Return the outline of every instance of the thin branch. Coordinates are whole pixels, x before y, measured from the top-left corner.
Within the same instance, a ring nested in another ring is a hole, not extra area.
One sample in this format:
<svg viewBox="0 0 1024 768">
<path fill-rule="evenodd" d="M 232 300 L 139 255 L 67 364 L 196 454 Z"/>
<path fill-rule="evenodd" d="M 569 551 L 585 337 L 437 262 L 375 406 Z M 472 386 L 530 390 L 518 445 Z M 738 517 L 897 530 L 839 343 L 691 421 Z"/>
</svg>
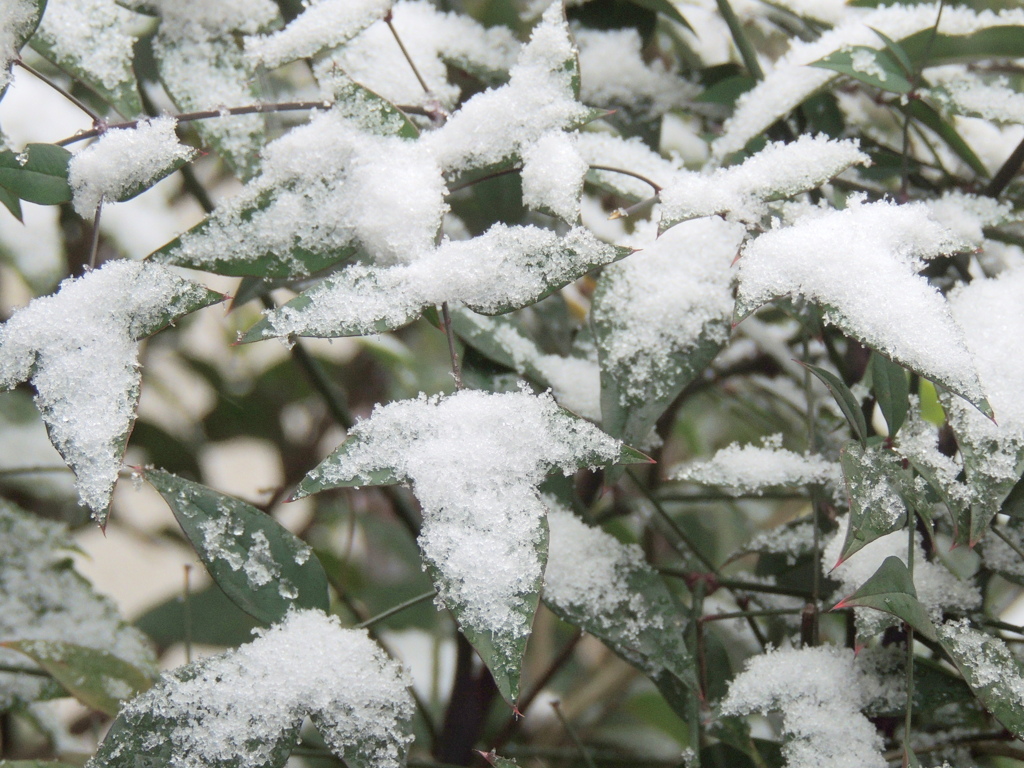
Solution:
<svg viewBox="0 0 1024 768">
<path fill-rule="evenodd" d="M 393 24 L 392 16 L 392 12 L 388 10 L 384 20 L 392 34 L 406 60 L 423 90 L 426 94 L 430 95 L 430 89 L 415 64 Z"/>
<path fill-rule="evenodd" d="M 610 172 L 630 176 L 646 183 L 652 187 L 657 195 L 662 191 L 663 187 L 651 179 L 639 173 L 630 170 L 614 167 L 602 165 L 590 165 L 589 169 Z"/>
<path fill-rule="evenodd" d="M 381 613 L 362 621 L 356 625 L 355 629 L 364 629 L 372 626 L 424 601 L 431 599 L 436 595 L 436 590 L 431 590 L 403 602 Z"/>
<path fill-rule="evenodd" d="M 716 0 L 720 14 L 730 30 L 733 40 L 750 75 L 757 80 L 764 80 L 764 73 L 758 61 L 756 51 L 743 30 L 741 23 L 727 0 Z"/>
<path fill-rule="evenodd" d="M 451 362 L 452 372 L 457 390 L 462 390 L 464 387 L 461 374 L 461 369 L 454 336 L 448 302 L 443 302 L 441 306 L 441 310 L 443 322 L 443 326 L 446 336 Z"/>
<path fill-rule="evenodd" d="M 13 62 L 40 80 L 72 103 L 91 118 L 95 126 L 104 126 L 104 119 L 97 113 L 87 105 L 67 90 L 45 75 L 23 61 L 19 58 Z"/>
<path fill-rule="evenodd" d="M 734 619 L 767 616 L 796 615 L 803 612 L 804 608 L 796 608 L 792 609 L 766 609 L 750 611 L 738 611 L 715 614 L 704 615 L 700 617 L 699 622 L 707 622 Z"/>
<path fill-rule="evenodd" d="M 88 270 L 95 270 L 98 254 L 100 231 L 100 222 L 103 203 L 102 198 L 97 205 L 94 218 L 88 266 Z"/>
<path fill-rule="evenodd" d="M 482 176 L 465 181 L 450 187 L 448 192 L 453 193 L 469 187 L 492 179 L 511 174 L 521 172 L 522 166 L 512 166 L 512 167 L 496 171 Z"/>
<path fill-rule="evenodd" d="M 999 196 L 1024 164 L 1024 140 L 1022 140 L 998 170 L 984 190 L 983 194 L 994 198 Z"/>
<path fill-rule="evenodd" d="M 645 497 L 654 507 L 657 513 L 672 530 L 675 535 L 680 539 L 711 573 L 717 573 L 717 569 L 711 560 L 698 549 L 695 542 L 688 535 L 669 515 L 660 502 L 640 480 L 632 469 L 627 468 L 626 473 Z"/>
<path fill-rule="evenodd" d="M 560 702 L 552 701 L 551 706 L 560 722 L 572 741 L 578 753 L 588 768 L 596 768 L 595 763 L 574 729 L 565 717 L 560 708 Z"/>
</svg>

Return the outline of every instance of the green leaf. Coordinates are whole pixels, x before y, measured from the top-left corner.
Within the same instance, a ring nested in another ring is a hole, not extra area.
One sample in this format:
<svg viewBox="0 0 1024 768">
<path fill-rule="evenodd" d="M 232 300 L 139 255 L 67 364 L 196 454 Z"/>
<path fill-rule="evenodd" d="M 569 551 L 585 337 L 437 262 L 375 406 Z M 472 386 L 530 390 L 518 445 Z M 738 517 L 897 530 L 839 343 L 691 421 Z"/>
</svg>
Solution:
<svg viewBox="0 0 1024 768">
<path fill-rule="evenodd" d="M 971 62 L 979 59 L 1024 57 L 1024 36 L 1020 25 L 1004 25 L 985 28 L 973 33 L 964 35 L 934 34 L 933 29 L 923 30 L 900 41 L 900 45 L 914 64 L 915 69 L 946 64 Z"/>
<path fill-rule="evenodd" d="M 871 355 L 872 387 L 879 406 L 886 421 L 890 438 L 895 436 L 903 424 L 909 411 L 909 383 L 905 369 L 874 350 Z"/>
<path fill-rule="evenodd" d="M 1021 695 L 1021 689 L 1024 684 L 1024 668 L 1004 642 L 996 637 L 970 628 L 966 620 L 949 622 L 938 628 L 938 639 L 941 645 L 962 675 L 978 700 L 995 718 L 1018 738 L 1024 737 L 1024 702 Z"/>
<path fill-rule="evenodd" d="M 237 607 L 215 582 L 203 589 L 190 594 L 187 611 L 181 595 L 175 595 L 149 610 L 134 622 L 134 626 L 143 632 L 162 650 L 187 639 L 196 644 L 230 647 L 238 646 L 251 640 L 253 631 L 259 624 L 255 619 Z"/>
<path fill-rule="evenodd" d="M 21 202 L 19 197 L 4 187 L 0 185 L 0 201 L 20 222 L 24 223 L 21 206 Z"/>
<path fill-rule="evenodd" d="M 671 20 L 680 24 L 692 32 L 697 33 L 673 3 L 668 0 L 631 0 L 634 4 L 663 15 Z"/>
<path fill-rule="evenodd" d="M 71 153 L 62 147 L 49 144 L 28 144 L 20 154 L 7 149 L 0 153 L 0 185 L 26 201 L 44 205 L 56 205 L 71 202 L 72 194 L 68 180 L 68 169 Z"/>
<path fill-rule="evenodd" d="M 1024 475 L 1015 484 L 1004 500 L 1001 506 L 1000 513 L 1019 519 L 1024 519 Z"/>
<path fill-rule="evenodd" d="M 855 436 L 860 442 L 863 447 L 867 447 L 868 428 L 859 402 L 847 385 L 834 374 L 823 368 L 805 363 L 800 363 L 808 370 L 818 378 L 827 388 L 839 406 L 851 427 Z"/>
<path fill-rule="evenodd" d="M 480 756 L 495 768 L 519 768 L 519 767 L 515 760 L 498 756 L 494 751 L 492 751 L 487 753 L 479 752 Z"/>
<path fill-rule="evenodd" d="M 832 610 L 851 607 L 863 607 L 876 609 L 893 615 L 905 622 L 927 639 L 934 641 L 938 639 L 935 627 L 928 616 L 927 612 L 918 600 L 916 590 L 907 567 L 899 557 L 888 556 L 879 568 L 858 590 L 835 605 Z"/>
<path fill-rule="evenodd" d="M 988 177 L 989 173 L 987 168 L 953 126 L 948 122 L 930 105 L 922 99 L 912 99 L 907 107 L 911 116 L 936 133 L 950 148 L 956 154 L 981 177 Z"/>
<path fill-rule="evenodd" d="M 366 132 L 384 136 L 393 136 L 413 140 L 419 137 L 420 131 L 404 112 L 393 103 L 375 92 L 352 80 L 335 78 L 333 83 L 335 100 L 332 109 L 357 125 Z"/>
<path fill-rule="evenodd" d="M 832 53 L 809 65 L 835 71 L 853 78 L 868 85 L 890 92 L 905 94 L 913 91 L 913 86 L 907 78 L 903 67 L 890 51 L 885 49 L 880 50 L 866 46 L 852 46 Z"/>
<path fill-rule="evenodd" d="M 153 682 L 146 672 L 108 652 L 67 642 L 36 640 L 23 640 L 1 643 L 3 647 L 17 651 L 31 658 L 55 679 L 72 695 L 86 706 L 112 716 L 118 713 L 122 701 L 150 688 Z"/>
<path fill-rule="evenodd" d="M 908 510 L 900 493 L 900 459 L 895 453 L 881 444 L 863 447 L 855 443 L 850 443 L 839 453 L 850 505 L 850 523 L 837 566 L 872 541 L 902 528 L 907 524 Z"/>
<path fill-rule="evenodd" d="M 916 70 L 907 53 L 901 45 L 876 28 L 872 27 L 872 31 L 881 39 L 889 53 L 902 69 L 904 75 L 910 78 L 914 76 Z"/>
<path fill-rule="evenodd" d="M 740 95 L 748 91 L 756 85 L 757 80 L 749 75 L 735 75 L 718 81 L 701 93 L 694 101 L 704 103 L 710 103 L 728 105 L 732 105 Z"/>
<path fill-rule="evenodd" d="M 247 613 L 268 624 L 281 620 L 293 608 L 313 608 L 325 611 L 330 607 L 327 580 L 322 567 L 310 548 L 267 514 L 244 502 L 159 470 L 147 470 L 143 476 L 164 498 L 210 574 L 228 597 Z"/>
</svg>

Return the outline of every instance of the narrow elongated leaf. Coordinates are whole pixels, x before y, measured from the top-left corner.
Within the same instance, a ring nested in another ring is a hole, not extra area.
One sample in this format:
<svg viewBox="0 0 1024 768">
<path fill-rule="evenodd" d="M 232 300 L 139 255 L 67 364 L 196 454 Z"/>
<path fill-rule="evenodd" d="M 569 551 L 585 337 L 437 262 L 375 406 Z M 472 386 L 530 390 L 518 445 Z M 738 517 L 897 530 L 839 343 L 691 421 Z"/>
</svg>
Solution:
<svg viewBox="0 0 1024 768">
<path fill-rule="evenodd" d="M 281 620 L 292 608 L 316 608 L 326 611 L 329 607 L 328 584 L 322 566 L 309 547 L 268 515 L 246 503 L 162 471 L 148 469 L 143 477 L 162 495 L 212 577 L 233 602 L 248 613 L 268 624 Z"/>
<path fill-rule="evenodd" d="M 32 659 L 55 679 L 72 695 L 88 707 L 112 716 L 117 715 L 122 701 L 149 689 L 153 682 L 152 678 L 143 670 L 106 651 L 65 642 L 40 640 L 22 640 L 2 643 L 3 647 L 17 651 Z"/>
<path fill-rule="evenodd" d="M 882 445 L 863 447 L 855 443 L 850 443 L 841 451 L 840 458 L 849 498 L 851 519 L 839 560 L 839 564 L 871 542 L 905 526 L 908 522 L 908 511 L 900 493 L 900 459 L 896 454 Z"/>
<path fill-rule="evenodd" d="M 901 44 L 895 41 L 879 30 L 872 27 L 872 31 L 881 39 L 886 49 L 900 67 L 904 75 L 909 78 L 913 76 L 916 71 L 914 65 L 906 51 Z"/>
<path fill-rule="evenodd" d="M 680 24 L 692 32 L 694 32 L 693 28 L 681 13 L 675 5 L 668 0 L 631 0 L 634 4 L 661 14 L 674 21 Z"/>
<path fill-rule="evenodd" d="M 909 383 L 905 369 L 877 352 L 873 352 L 871 357 L 872 385 L 878 404 L 886 421 L 890 438 L 895 436 L 903 424 L 909 411 Z"/>
<path fill-rule="evenodd" d="M 832 70 L 848 76 L 868 85 L 890 92 L 904 94 L 909 93 L 913 88 L 901 64 L 888 50 L 881 50 L 865 46 L 853 46 L 834 52 L 812 63 L 811 66 Z"/>
<path fill-rule="evenodd" d="M 934 641 L 938 639 L 935 626 L 929 618 L 926 610 L 917 599 L 917 593 L 906 565 L 899 557 L 891 556 L 885 559 L 877 571 L 858 590 L 835 605 L 832 610 L 851 607 L 866 607 L 886 612 L 899 618 L 912 627 L 923 636 Z"/>
<path fill-rule="evenodd" d="M 968 620 L 947 622 L 938 629 L 938 638 L 941 645 L 961 673 L 976 697 L 993 716 L 1018 738 L 1024 737 L 1024 670 L 1020 662 L 1003 641 L 996 637 L 971 628 Z"/>
<path fill-rule="evenodd" d="M 860 442 L 862 447 L 866 448 L 868 432 L 866 421 L 857 399 L 847 385 L 838 377 L 826 369 L 806 363 L 800 363 L 823 383 L 832 395 L 848 422 L 855 436 Z"/>
<path fill-rule="evenodd" d="M 28 144 L 20 154 L 7 149 L 0 153 L 0 184 L 19 198 L 38 204 L 55 205 L 71 202 L 71 189 L 68 183 L 68 169 L 71 153 L 62 147 L 48 144 Z"/>
<path fill-rule="evenodd" d="M 23 221 L 21 202 L 18 196 L 4 187 L 0 185 L 0 201 L 19 221 Z"/>
<path fill-rule="evenodd" d="M 1024 56 L 1024 43 L 1021 26 L 1000 25 L 990 27 L 965 35 L 933 34 L 932 29 L 924 30 L 901 40 L 900 45 L 916 67 L 968 62 L 979 59 L 1000 58 L 1019 58 Z"/>
<path fill-rule="evenodd" d="M 980 176 L 985 177 L 989 176 L 988 169 L 973 150 L 950 123 L 943 118 L 930 104 L 920 99 L 915 99 L 910 101 L 907 108 L 912 116 L 934 132 L 969 166 Z"/>
</svg>

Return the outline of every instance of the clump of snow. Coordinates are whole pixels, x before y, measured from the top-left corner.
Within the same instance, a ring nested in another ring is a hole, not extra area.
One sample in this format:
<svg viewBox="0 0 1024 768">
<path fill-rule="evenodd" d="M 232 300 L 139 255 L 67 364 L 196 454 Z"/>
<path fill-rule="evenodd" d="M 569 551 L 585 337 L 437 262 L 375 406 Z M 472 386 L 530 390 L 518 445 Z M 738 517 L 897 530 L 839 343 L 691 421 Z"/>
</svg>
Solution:
<svg viewBox="0 0 1024 768">
<path fill-rule="evenodd" d="M 931 217 L 942 224 L 959 238 L 976 246 L 981 246 L 985 239 L 982 229 L 1005 223 L 1012 218 L 1011 205 L 1006 201 L 1001 201 L 991 197 L 974 195 L 957 190 L 946 191 L 941 197 L 923 201 L 929 210 Z"/>
<path fill-rule="evenodd" d="M 368 334 L 385 328 L 396 328 L 414 319 L 424 307 L 448 302 L 466 305 L 475 311 L 491 314 L 527 305 L 597 266 L 613 262 L 621 253 L 614 248 L 597 240 L 588 230 L 578 226 L 560 238 L 553 231 L 530 226 L 508 226 L 498 223 L 481 236 L 467 241 L 447 241 L 410 264 L 384 268 L 355 265 L 311 288 L 297 306 L 287 305 L 267 313 L 263 337 L 297 335 L 325 337 Z"/>
<path fill-rule="evenodd" d="M 65 526 L 28 514 L 6 501 L 0 501 L 0 635 L 5 641 L 26 640 L 60 641 L 106 651 L 148 673 L 155 673 L 155 657 L 144 634 L 124 623 L 111 601 L 93 591 L 88 582 L 69 566 L 69 553 L 76 548 Z M 44 677 L 2 672 L 0 676 L 0 710 L 6 711 L 16 703 L 28 703 L 38 698 L 49 681 Z M 0 663 L 13 667 L 35 669 L 35 665 L 22 654 L 0 648 Z"/>
<path fill-rule="evenodd" d="M 275 68 L 291 61 L 311 56 L 344 43 L 387 14 L 391 8 L 394 0 L 304 0 L 304 10 L 283 29 L 266 36 L 247 37 L 245 43 L 247 54 L 255 61 L 269 68 Z"/>
<path fill-rule="evenodd" d="M 803 135 L 791 143 L 771 143 L 738 166 L 716 170 L 708 174 L 679 172 L 660 194 L 663 222 L 672 223 L 686 219 L 717 214 L 727 214 L 730 219 L 752 223 L 758 221 L 768 213 L 766 201 L 786 198 L 817 187 L 855 164 L 870 164 L 870 160 L 855 140 L 834 140 L 824 136 Z"/>
<path fill-rule="evenodd" d="M 851 650 L 825 645 L 800 649 L 780 649 L 750 659 L 743 672 L 733 680 L 722 706 L 723 714 L 741 715 L 782 711 L 783 752 L 788 768 L 819 768 L 825 764 L 834 768 L 883 768 L 888 764 L 881 753 L 882 741 L 874 725 L 860 712 L 871 700 L 870 686 L 866 685 Z"/>
<path fill-rule="evenodd" d="M 456 608 L 462 624 L 491 634 L 497 651 L 507 657 L 516 658 L 515 643 L 529 634 L 532 617 L 528 601 L 539 589 L 543 565 L 537 550 L 544 538 L 543 519 L 547 510 L 537 489 L 551 467 L 568 474 L 582 466 L 602 464 L 616 460 L 621 444 L 589 423 L 561 411 L 549 394 L 534 396 L 524 392 L 496 394 L 465 390 L 448 397 L 424 397 L 377 407 L 369 419 L 354 425 L 347 443 L 309 475 L 329 487 L 387 469 L 395 477 L 409 481 L 423 508 L 424 521 L 419 541 L 426 562 L 439 573 L 438 604 Z"/>
<path fill-rule="evenodd" d="M 36 390 L 35 400 L 47 425 L 51 441 L 75 472 L 82 501 L 98 516 L 106 509 L 121 465 L 121 453 L 133 421 L 139 392 L 138 346 L 141 339 L 199 305 L 209 304 L 209 291 L 149 262 L 113 261 L 79 279 L 65 279 L 56 295 L 36 299 L 0 327 L 0 387 L 7 389 L 29 378 Z"/>
<path fill-rule="evenodd" d="M 703 343 L 722 345 L 728 340 L 733 307 L 731 265 L 745 236 L 743 226 L 711 218 L 688 222 L 673 228 L 652 242 L 641 234 L 634 242 L 643 245 L 642 250 L 603 272 L 598 303 L 594 311 L 595 323 L 608 325 L 608 331 L 599 340 L 604 368 L 616 376 L 622 395 L 633 400 L 664 395 L 685 370 L 677 357 L 692 352 Z"/>
<path fill-rule="evenodd" d="M 529 42 L 523 47 L 506 85 L 477 94 L 470 99 L 439 129 L 424 136 L 422 141 L 448 173 L 490 166 L 523 154 L 525 150 L 548 132 L 573 128 L 590 113 L 576 98 L 572 86 L 572 73 L 567 63 L 574 65 L 576 55 L 560 1 L 551 5 L 533 31 Z"/>
<path fill-rule="evenodd" d="M 1024 94 L 1010 87 L 1006 79 L 1001 77 L 987 83 L 969 75 L 961 76 L 942 81 L 942 91 L 933 92 L 940 101 L 944 101 L 958 112 L 1000 123 L 1024 123 Z"/>
<path fill-rule="evenodd" d="M 739 263 L 737 313 L 742 317 L 768 301 L 784 296 L 801 297 L 822 307 L 825 320 L 896 361 L 978 404 L 984 397 L 969 351 L 944 299 L 919 273 L 926 259 L 966 247 L 960 240 L 929 216 L 923 204 L 898 205 L 884 201 L 865 203 L 854 200 L 848 209 L 815 214 L 789 227 L 775 228 L 748 244 Z"/>
<path fill-rule="evenodd" d="M 175 132 L 177 121 L 170 117 L 161 117 L 141 122 L 134 128 L 108 130 L 94 143 L 71 158 L 68 177 L 72 190 L 75 210 L 82 217 L 91 219 L 101 202 L 115 202 L 132 191 L 149 184 L 178 164 L 189 160 L 194 156 L 195 150 L 180 143 Z"/>
<path fill-rule="evenodd" d="M 39 15 L 39 9 L 35 0 L 10 0 L 5 6 L 0 24 L 0 92 L 11 82 L 11 70 L 12 62 L 19 56 L 19 48 L 18 43 L 26 37 L 38 21 Z"/>
<path fill-rule="evenodd" d="M 310 716 L 332 752 L 372 768 L 400 768 L 412 739 L 410 722 L 414 709 L 408 676 L 363 630 L 343 629 L 337 618 L 317 611 L 291 611 L 283 621 L 261 632 L 257 639 L 232 651 L 185 666 L 165 675 L 155 687 L 127 703 L 121 713 L 128 727 L 108 737 L 91 765 L 102 765 L 132 746 L 130 739 L 142 737 L 147 754 L 160 754 L 168 764 L 188 768 L 230 764 L 243 768 L 254 768 L 278 761 L 281 743 L 294 738 L 304 718 Z"/>
<path fill-rule="evenodd" d="M 536 142 L 525 149 L 521 174 L 523 203 L 534 210 L 549 211 L 567 222 L 574 223 L 580 219 L 580 202 L 584 180 L 588 167 L 570 135 L 561 131 L 552 131 L 540 137 Z"/>
<path fill-rule="evenodd" d="M 789 486 L 838 484 L 841 472 L 838 465 L 817 455 L 801 455 L 781 447 L 781 433 L 764 438 L 762 446 L 733 444 L 717 452 L 711 459 L 700 461 L 678 468 L 669 474 L 675 480 L 722 487 L 735 495 L 752 494 L 761 495 L 765 490 L 782 486 Z"/>
</svg>

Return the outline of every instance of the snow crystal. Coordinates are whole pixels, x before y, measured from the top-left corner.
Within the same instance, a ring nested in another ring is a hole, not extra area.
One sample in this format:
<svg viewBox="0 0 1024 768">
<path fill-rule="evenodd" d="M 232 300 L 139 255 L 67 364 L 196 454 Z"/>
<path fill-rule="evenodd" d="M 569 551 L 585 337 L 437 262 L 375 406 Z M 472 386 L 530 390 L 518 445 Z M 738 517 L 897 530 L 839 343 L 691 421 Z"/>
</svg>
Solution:
<svg viewBox="0 0 1024 768">
<path fill-rule="evenodd" d="M 155 687 L 130 701 L 122 711 L 128 730 L 143 738 L 146 752 L 162 754 L 177 768 L 202 768 L 217 764 L 253 768 L 277 761 L 279 742 L 297 731 L 304 717 L 310 716 L 331 750 L 373 768 L 399 768 L 412 738 L 408 726 L 414 710 L 407 673 L 361 630 L 342 628 L 337 618 L 308 610 L 290 612 L 283 622 L 261 632 L 257 639 L 232 651 L 191 664 L 164 675 Z M 93 765 L 103 765 L 104 748 L 117 752 L 130 745 L 104 743 Z"/>
<path fill-rule="evenodd" d="M 304 0 L 304 10 L 283 29 L 268 36 L 248 37 L 245 42 L 247 53 L 251 58 L 269 68 L 275 68 L 291 61 L 313 56 L 326 49 L 340 45 L 359 34 L 364 29 L 385 16 L 391 8 L 394 0 Z"/>
<path fill-rule="evenodd" d="M 719 451 L 710 459 L 693 463 L 679 468 L 670 474 L 671 479 L 708 485 L 722 486 L 735 495 L 754 493 L 760 495 L 767 489 L 783 486 L 788 486 L 836 484 L 840 478 L 840 470 L 837 464 L 815 455 L 800 455 L 781 447 L 781 434 L 765 438 L 763 446 L 733 444 Z"/>
<path fill-rule="evenodd" d="M 683 370 L 673 356 L 692 351 L 704 337 L 719 344 L 726 342 L 730 332 L 729 323 L 733 310 L 730 267 L 744 236 L 744 229 L 736 224 L 710 218 L 691 221 L 673 228 L 622 262 L 606 270 L 602 275 L 600 304 L 595 310 L 595 322 L 609 324 L 609 331 L 600 341 L 606 369 L 620 373 L 620 389 L 628 398 L 660 397 Z"/>
<path fill-rule="evenodd" d="M 755 712 L 782 711 L 783 752 L 788 768 L 820 768 L 823 764 L 835 768 L 884 768 L 887 764 L 881 753 L 882 741 L 874 726 L 861 712 L 870 699 L 851 650 L 824 645 L 816 647 L 777 650 L 749 659 L 743 672 L 733 680 L 722 706 L 722 714 L 743 715 Z"/>
<path fill-rule="evenodd" d="M 523 165 L 521 174 L 523 202 L 529 208 L 553 213 L 565 221 L 572 223 L 580 219 L 580 198 L 582 194 L 584 177 L 589 167 L 578 151 L 571 135 L 560 131 L 552 131 L 540 137 L 537 142 L 527 147 L 523 154 Z"/>
<path fill-rule="evenodd" d="M 3 17 L 0 21 L 0 92 L 11 82 L 11 67 L 13 60 L 17 58 L 19 54 L 18 42 L 26 37 L 38 19 L 38 7 L 35 0 L 10 0 L 5 5 Z"/>
<path fill-rule="evenodd" d="M 985 196 L 972 195 L 958 190 L 950 190 L 940 197 L 923 201 L 929 210 L 931 217 L 942 224 L 959 238 L 976 246 L 981 246 L 984 241 L 983 229 L 1005 223 L 1011 218 L 1011 207 L 1009 203 Z"/>
<path fill-rule="evenodd" d="M 716 214 L 728 214 L 731 219 L 746 222 L 758 222 L 767 212 L 766 201 L 789 197 L 818 186 L 855 164 L 870 164 L 868 156 L 861 151 L 856 140 L 832 140 L 825 136 L 804 135 L 792 143 L 771 143 L 738 166 L 717 170 L 709 174 L 679 172 L 660 194 L 663 210 L 662 219 L 668 222 Z"/>
<path fill-rule="evenodd" d="M 577 149 L 588 164 L 592 166 L 599 165 L 627 170 L 640 174 L 662 187 L 666 186 L 680 168 L 678 160 L 667 160 L 652 150 L 638 138 L 625 139 L 611 134 L 600 132 L 582 132 L 576 136 Z M 591 171 L 603 187 L 609 188 L 624 197 L 640 200 L 651 197 L 654 191 L 650 184 L 630 175 L 595 169 Z"/>
<path fill-rule="evenodd" d="M 147 262 L 113 261 L 79 279 L 65 279 L 56 295 L 36 299 L 0 327 L 0 388 L 10 388 L 30 378 L 36 390 L 36 402 L 47 424 L 51 440 L 75 471 L 82 501 L 97 514 L 106 508 L 121 465 L 121 446 L 130 431 L 139 392 L 138 345 L 141 338 L 208 296 L 205 289 L 178 277 L 167 269 Z"/>
<path fill-rule="evenodd" d="M 180 143 L 175 132 L 177 121 L 170 117 L 161 117 L 141 122 L 134 128 L 108 130 L 94 143 L 72 157 L 69 166 L 69 182 L 72 188 L 74 206 L 77 213 L 84 218 L 92 218 L 100 202 L 114 202 L 131 191 L 149 184 L 176 164 L 193 158 L 195 150 Z"/>
<path fill-rule="evenodd" d="M 314 73 L 326 98 L 336 92 L 339 72 L 394 103 L 405 105 L 426 105 L 433 99 L 446 108 L 452 108 L 458 101 L 462 89 L 448 80 L 447 62 L 471 72 L 502 78 L 514 64 L 520 45 L 511 30 L 502 26 L 486 28 L 468 16 L 442 12 L 425 0 L 394 3 L 392 24 L 429 89 L 429 94 L 424 92 L 390 30 L 385 24 L 374 24 L 363 33 L 314 65 Z"/>
<path fill-rule="evenodd" d="M 976 402 L 984 398 L 971 357 L 944 298 L 917 273 L 928 257 L 951 253 L 964 246 L 955 236 L 928 216 L 927 208 L 920 204 L 897 205 L 888 202 L 864 203 L 853 201 L 848 209 L 817 214 L 790 227 L 772 229 L 747 246 L 739 263 L 738 314 L 743 315 L 772 299 L 791 294 L 822 305 L 826 320 L 892 359 Z"/>
<path fill-rule="evenodd" d="M 23 511 L 6 501 L 0 501 L 0 635 L 5 641 L 24 640 L 62 641 L 106 651 L 146 672 L 155 672 L 155 658 L 144 635 L 123 622 L 112 602 L 94 592 L 88 582 L 68 566 L 69 554 L 75 547 L 66 528 Z M 18 701 L 27 703 L 40 695 L 46 682 L 45 678 L 0 672 L 0 709 L 5 711 Z M 20 653 L 0 648 L 0 664 L 33 669 L 35 665 Z"/>
<path fill-rule="evenodd" d="M 354 425 L 344 451 L 327 459 L 314 473 L 328 485 L 389 468 L 396 477 L 408 479 L 423 508 L 424 522 L 419 541 L 425 560 L 440 573 L 438 602 L 461 610 L 461 624 L 493 633 L 495 646 L 506 655 L 513 655 L 515 642 L 530 633 L 527 599 L 538 587 L 543 567 L 536 550 L 543 539 L 543 518 L 547 510 L 536 489 L 553 466 L 568 475 L 582 465 L 608 463 L 616 458 L 620 444 L 591 425 L 560 410 L 550 395 L 535 396 L 523 392 L 499 394 L 465 390 L 448 397 L 424 397 L 377 407 L 369 419 Z"/>
<path fill-rule="evenodd" d="M 548 560 L 544 576 L 544 595 L 546 600 L 563 609 L 585 613 L 606 629 L 615 629 L 623 634 L 626 643 L 637 644 L 644 630 L 664 628 L 664 616 L 650 612 L 641 594 L 629 584 L 629 576 L 639 571 L 655 574 L 646 560 L 642 549 L 636 544 L 626 545 L 599 528 L 588 526 L 569 511 L 548 500 L 549 547 Z"/>
<path fill-rule="evenodd" d="M 566 67 L 566 62 L 574 62 L 576 53 L 565 22 L 561 2 L 551 4 L 524 47 L 506 85 L 477 94 L 470 99 L 439 129 L 424 136 L 422 141 L 446 171 L 457 171 L 490 166 L 518 155 L 549 131 L 572 128 L 589 114 L 589 110 L 576 100 L 572 90 L 572 74 Z"/>
<path fill-rule="evenodd" d="M 447 241 L 410 264 L 384 268 L 355 265 L 309 289 L 299 307 L 285 306 L 267 313 L 265 336 L 303 335 L 320 336 L 340 336 L 372 333 L 385 326 L 393 329 L 410 321 L 425 307 L 447 302 L 463 304 L 476 311 L 491 314 L 531 303 L 549 292 L 552 286 L 564 285 L 595 266 L 612 262 L 619 254 L 616 249 L 597 240 L 587 229 L 576 227 L 560 239 L 553 231 L 530 226 L 514 227 L 496 224 L 483 235 L 468 241 Z"/>
</svg>

